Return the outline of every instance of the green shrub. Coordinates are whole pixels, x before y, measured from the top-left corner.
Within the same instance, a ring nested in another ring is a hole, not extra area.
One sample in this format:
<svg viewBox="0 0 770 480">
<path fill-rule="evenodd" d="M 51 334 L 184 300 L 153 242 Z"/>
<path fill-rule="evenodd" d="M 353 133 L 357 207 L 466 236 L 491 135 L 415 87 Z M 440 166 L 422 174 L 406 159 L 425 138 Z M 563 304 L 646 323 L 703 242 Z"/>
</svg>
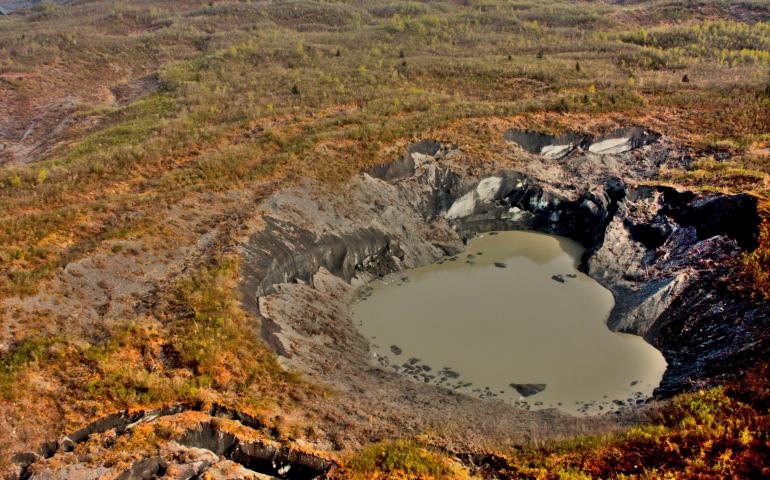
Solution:
<svg viewBox="0 0 770 480">
<path fill-rule="evenodd" d="M 436 479 L 455 478 L 457 471 L 449 466 L 446 459 L 413 441 L 403 440 L 391 441 L 368 446 L 347 462 L 346 472 L 354 477 L 359 476 L 367 478 L 386 478 L 390 475 L 403 475 L 409 478 L 432 478 Z M 385 475 L 382 477 L 377 477 L 377 475 Z"/>
</svg>

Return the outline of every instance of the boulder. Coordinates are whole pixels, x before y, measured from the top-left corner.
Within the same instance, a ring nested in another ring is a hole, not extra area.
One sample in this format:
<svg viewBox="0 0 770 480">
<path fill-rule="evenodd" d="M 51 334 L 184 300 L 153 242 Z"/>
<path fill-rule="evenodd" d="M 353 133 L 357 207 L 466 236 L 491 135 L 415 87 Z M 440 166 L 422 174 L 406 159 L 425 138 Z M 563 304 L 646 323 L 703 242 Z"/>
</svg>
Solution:
<svg viewBox="0 0 770 480">
<path fill-rule="evenodd" d="M 521 384 L 511 383 L 510 386 L 515 390 L 523 397 L 528 397 L 539 393 L 545 390 L 547 384 Z"/>
<path fill-rule="evenodd" d="M 679 223 L 686 226 L 693 226 L 697 229 L 698 238 L 702 240 L 717 235 L 725 234 L 736 239 L 741 247 L 745 249 L 756 249 L 759 230 L 760 218 L 757 209 L 757 198 L 748 194 L 740 194 L 729 196 L 718 195 L 695 200 L 688 208 L 682 210 L 676 218 Z"/>
</svg>

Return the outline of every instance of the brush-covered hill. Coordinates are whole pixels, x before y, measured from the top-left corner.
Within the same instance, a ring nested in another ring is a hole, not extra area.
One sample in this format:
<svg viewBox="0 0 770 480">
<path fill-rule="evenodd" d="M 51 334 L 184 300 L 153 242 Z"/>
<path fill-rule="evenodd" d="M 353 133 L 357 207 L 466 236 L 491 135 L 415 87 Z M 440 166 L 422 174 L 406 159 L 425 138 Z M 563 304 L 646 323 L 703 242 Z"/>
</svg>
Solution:
<svg viewBox="0 0 770 480">
<path fill-rule="evenodd" d="M 766 220 L 770 179 L 770 5 L 762 0 L 538 1 L 472 0 L 388 1 L 80 0 L 69 2 L 0 2 L 0 88 L 0 466 L 9 475 L 65 476 L 77 464 L 84 478 L 122 474 L 158 456 L 157 466 L 204 464 L 195 474 L 227 475 L 237 445 L 257 465 L 273 457 L 312 474 L 333 467 L 342 478 L 448 478 L 474 475 L 507 478 L 555 478 L 562 473 L 606 478 L 621 473 L 647 478 L 663 475 L 721 478 L 767 474 L 767 384 L 750 371 L 745 389 L 731 376 L 721 388 L 684 397 L 655 411 L 590 422 L 574 421 L 559 432 L 533 427 L 529 437 L 452 446 L 437 433 L 405 431 L 402 424 L 370 422 L 371 412 L 334 407 L 335 386 L 319 385 L 283 367 L 268 325 L 242 299 L 240 249 L 250 233 L 265 226 L 259 213 L 272 194 L 310 182 L 344 200 L 345 183 L 362 171 L 400 158 L 411 143 L 428 138 L 457 145 L 468 158 L 467 170 L 509 162 L 505 130 L 591 134 L 639 125 L 665 135 L 681 156 L 648 182 L 696 191 L 756 196 L 763 220 L 756 250 L 744 252 L 730 265 L 737 294 L 759 305 L 770 291 L 770 229 Z M 76 443 L 50 444 L 104 417 L 124 410 L 130 422 L 107 424 L 103 431 L 86 430 Z M 560 437 L 621 431 L 614 436 L 535 448 Z M 137 429 L 134 422 L 160 409 L 184 405 Z M 205 445 L 214 455 L 188 449 Z M 257 470 L 280 476 L 279 467 Z M 355 428 L 338 420 L 356 418 Z M 208 440 L 228 438 L 217 447 Z"/>
</svg>

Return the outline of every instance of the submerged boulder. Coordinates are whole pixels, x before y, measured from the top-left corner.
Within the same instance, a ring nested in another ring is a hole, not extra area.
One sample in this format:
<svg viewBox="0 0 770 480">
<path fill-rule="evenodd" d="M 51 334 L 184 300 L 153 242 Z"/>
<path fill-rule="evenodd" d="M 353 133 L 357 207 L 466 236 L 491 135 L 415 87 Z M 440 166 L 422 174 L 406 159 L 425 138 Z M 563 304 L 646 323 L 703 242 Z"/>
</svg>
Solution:
<svg viewBox="0 0 770 480">
<path fill-rule="evenodd" d="M 515 390 L 523 397 L 528 397 L 539 393 L 545 390 L 547 384 L 521 384 L 511 383 L 510 386 Z"/>
</svg>

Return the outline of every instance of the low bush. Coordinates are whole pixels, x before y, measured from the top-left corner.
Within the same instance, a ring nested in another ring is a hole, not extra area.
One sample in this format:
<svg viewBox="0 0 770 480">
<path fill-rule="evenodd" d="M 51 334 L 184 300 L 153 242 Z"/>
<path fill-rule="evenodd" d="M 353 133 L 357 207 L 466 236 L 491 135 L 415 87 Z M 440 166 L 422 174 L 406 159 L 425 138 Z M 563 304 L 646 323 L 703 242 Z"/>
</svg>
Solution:
<svg viewBox="0 0 770 480">
<path fill-rule="evenodd" d="M 340 478 L 377 480 L 382 479 L 450 479 L 460 479 L 467 476 L 460 469 L 450 464 L 446 458 L 413 441 L 403 440 L 379 443 L 367 447 L 348 461 Z"/>
</svg>

